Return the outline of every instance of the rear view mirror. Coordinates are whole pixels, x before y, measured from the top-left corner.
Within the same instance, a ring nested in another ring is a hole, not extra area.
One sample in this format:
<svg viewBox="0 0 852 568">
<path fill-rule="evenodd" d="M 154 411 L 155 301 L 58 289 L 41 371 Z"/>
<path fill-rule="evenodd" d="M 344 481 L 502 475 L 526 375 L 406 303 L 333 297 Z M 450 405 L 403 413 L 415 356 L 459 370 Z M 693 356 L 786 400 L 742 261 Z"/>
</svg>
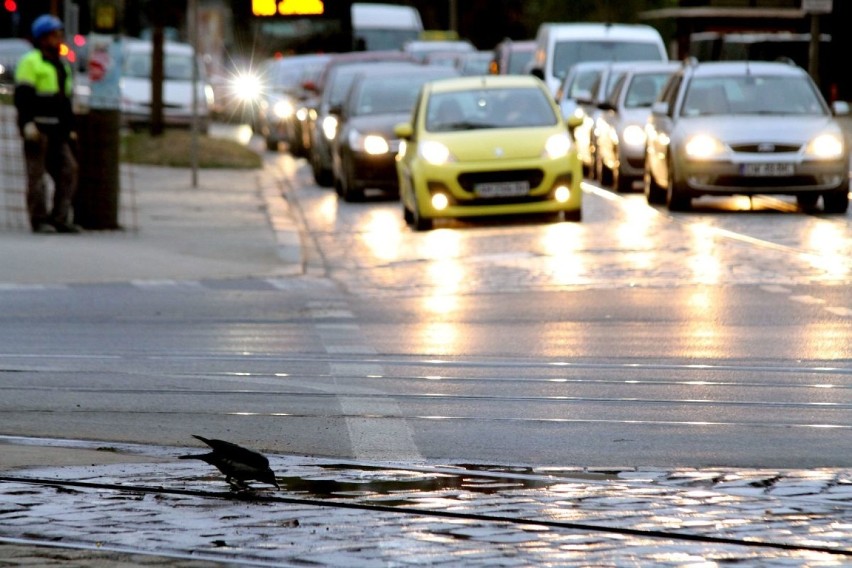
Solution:
<svg viewBox="0 0 852 568">
<path fill-rule="evenodd" d="M 413 126 L 409 123 L 399 123 L 394 126 L 394 131 L 397 137 L 401 139 L 410 139 L 413 134 Z"/>
</svg>

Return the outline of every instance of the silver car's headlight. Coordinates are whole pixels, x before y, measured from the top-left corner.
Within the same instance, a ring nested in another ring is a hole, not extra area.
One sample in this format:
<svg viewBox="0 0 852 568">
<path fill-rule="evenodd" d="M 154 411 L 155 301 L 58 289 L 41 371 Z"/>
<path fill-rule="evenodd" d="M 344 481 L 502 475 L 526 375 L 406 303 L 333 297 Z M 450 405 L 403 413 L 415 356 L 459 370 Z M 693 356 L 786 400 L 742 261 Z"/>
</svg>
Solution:
<svg viewBox="0 0 852 568">
<path fill-rule="evenodd" d="M 390 152 L 390 146 L 387 140 L 382 136 L 374 134 L 364 135 L 354 130 L 349 133 L 349 145 L 353 150 L 366 153 L 372 155 L 381 155 Z"/>
<path fill-rule="evenodd" d="M 842 157 L 844 149 L 844 142 L 840 136 L 832 133 L 826 133 L 817 136 L 808 143 L 805 153 L 807 157 L 822 160 L 832 160 Z"/>
<path fill-rule="evenodd" d="M 455 161 L 455 157 L 452 154 L 447 146 L 437 141 L 425 141 L 419 145 L 419 154 L 425 161 L 433 165 L 441 165 Z"/>
<path fill-rule="evenodd" d="M 643 126 L 633 124 L 626 127 L 623 132 L 623 137 L 625 145 L 640 147 L 644 147 L 646 140 L 645 132 Z"/>
<path fill-rule="evenodd" d="M 690 137 L 687 141 L 684 147 L 687 157 L 697 160 L 704 160 L 711 159 L 725 153 L 726 149 L 724 144 L 714 137 L 704 134 L 701 134 Z"/>
<path fill-rule="evenodd" d="M 544 155 L 550 159 L 558 159 L 567 156 L 572 146 L 570 137 L 566 134 L 561 133 L 550 136 L 547 140 L 544 147 Z"/>
</svg>

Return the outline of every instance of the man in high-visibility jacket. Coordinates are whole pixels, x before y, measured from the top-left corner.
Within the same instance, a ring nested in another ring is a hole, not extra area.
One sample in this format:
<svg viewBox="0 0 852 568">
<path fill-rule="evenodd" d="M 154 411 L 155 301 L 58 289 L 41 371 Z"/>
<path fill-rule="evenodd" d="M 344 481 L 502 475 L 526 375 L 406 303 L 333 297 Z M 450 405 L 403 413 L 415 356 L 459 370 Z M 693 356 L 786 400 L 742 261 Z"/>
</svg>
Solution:
<svg viewBox="0 0 852 568">
<path fill-rule="evenodd" d="M 35 48 L 20 58 L 15 71 L 15 104 L 18 114 L 18 124 L 24 143 L 28 187 L 26 197 L 28 211 L 32 230 L 37 233 L 79 233 L 82 229 L 73 223 L 71 217 L 72 199 L 77 188 L 78 164 L 71 145 L 76 136 L 72 106 L 73 90 L 73 76 L 71 67 L 60 55 L 64 25 L 56 16 L 45 14 L 35 19 L 32 25 L 32 41 Z M 48 189 L 45 173 L 52 178 L 54 187 L 52 207 L 48 207 Z"/>
</svg>

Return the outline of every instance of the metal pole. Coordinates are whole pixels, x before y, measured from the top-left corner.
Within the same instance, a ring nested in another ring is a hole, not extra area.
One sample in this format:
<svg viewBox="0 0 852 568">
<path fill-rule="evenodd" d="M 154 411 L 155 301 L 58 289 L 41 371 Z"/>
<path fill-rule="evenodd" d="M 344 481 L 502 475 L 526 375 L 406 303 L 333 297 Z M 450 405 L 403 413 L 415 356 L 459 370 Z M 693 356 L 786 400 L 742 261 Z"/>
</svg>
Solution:
<svg viewBox="0 0 852 568">
<path fill-rule="evenodd" d="M 811 77 L 817 85 L 820 85 L 819 68 L 820 27 L 819 22 L 819 14 L 810 13 L 810 39 L 808 57 L 808 71 Z"/>
<path fill-rule="evenodd" d="M 198 64 L 198 9 L 197 0 L 190 0 L 190 32 L 191 44 L 193 48 L 192 83 L 192 110 L 191 133 L 191 156 L 192 188 L 198 187 L 198 157 L 199 151 L 198 147 L 199 143 L 198 106 L 198 85 L 199 81 Z"/>
</svg>

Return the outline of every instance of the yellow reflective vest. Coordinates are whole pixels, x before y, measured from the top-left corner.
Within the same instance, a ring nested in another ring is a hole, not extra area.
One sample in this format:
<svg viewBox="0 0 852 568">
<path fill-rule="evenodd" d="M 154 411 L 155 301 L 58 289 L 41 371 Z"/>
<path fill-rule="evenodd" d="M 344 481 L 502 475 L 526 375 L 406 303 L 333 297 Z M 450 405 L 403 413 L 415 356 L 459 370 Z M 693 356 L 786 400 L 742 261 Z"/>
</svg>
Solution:
<svg viewBox="0 0 852 568">
<path fill-rule="evenodd" d="M 53 130 L 68 131 L 72 130 L 73 116 L 71 103 L 73 95 L 73 73 L 69 64 L 61 58 L 54 62 L 45 58 L 41 50 L 33 49 L 25 54 L 19 61 L 15 70 L 15 102 L 18 112 L 18 123 L 21 128 L 28 122 L 35 122 L 41 130 Z"/>
</svg>

